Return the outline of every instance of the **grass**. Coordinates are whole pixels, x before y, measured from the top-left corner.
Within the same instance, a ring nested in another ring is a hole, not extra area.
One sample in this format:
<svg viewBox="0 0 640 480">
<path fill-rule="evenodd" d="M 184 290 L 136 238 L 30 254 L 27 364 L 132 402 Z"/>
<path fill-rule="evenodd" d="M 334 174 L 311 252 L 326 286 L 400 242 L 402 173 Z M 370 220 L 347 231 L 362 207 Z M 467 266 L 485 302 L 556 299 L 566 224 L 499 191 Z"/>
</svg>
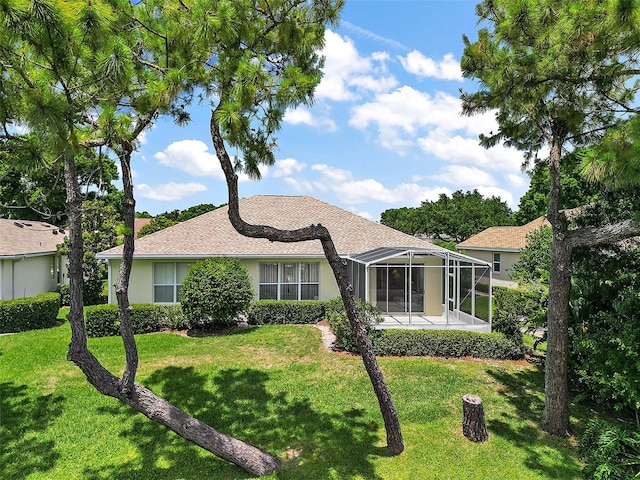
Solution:
<svg viewBox="0 0 640 480">
<path fill-rule="evenodd" d="M 459 479 L 568 479 L 580 477 L 581 466 L 576 455 L 574 441 L 549 437 L 538 426 L 543 406 L 543 374 L 537 367 L 522 362 L 517 363 L 409 358 L 379 358 L 395 400 L 403 428 L 406 451 L 395 457 L 385 449 L 385 435 L 377 404 L 360 358 L 329 352 L 322 347 L 319 331 L 311 326 L 263 326 L 220 337 L 188 338 L 166 333 L 137 336 L 141 365 L 137 381 L 219 430 L 246 440 L 282 457 L 286 466 L 269 479 L 360 479 L 364 480 Z M 110 398 L 100 395 L 65 357 L 70 335 L 68 323 L 56 328 L 0 337 L 0 479 L 242 479 L 251 477 L 237 467 L 220 460 Z M 461 395 L 475 393 L 483 398 L 490 440 L 479 445 L 468 441 L 461 435 Z M 123 351 L 119 337 L 89 340 L 90 347 L 103 364 L 117 373 L 122 367 Z"/>
</svg>

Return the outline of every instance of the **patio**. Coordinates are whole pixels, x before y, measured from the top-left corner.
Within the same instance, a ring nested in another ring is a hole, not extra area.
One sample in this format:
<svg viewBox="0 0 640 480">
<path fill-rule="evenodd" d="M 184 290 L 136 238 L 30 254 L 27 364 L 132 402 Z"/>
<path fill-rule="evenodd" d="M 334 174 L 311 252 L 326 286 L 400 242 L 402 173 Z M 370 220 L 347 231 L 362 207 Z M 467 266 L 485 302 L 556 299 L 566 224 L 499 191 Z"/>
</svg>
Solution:
<svg viewBox="0 0 640 480">
<path fill-rule="evenodd" d="M 382 323 L 377 325 L 375 329 L 387 329 L 391 328 L 408 329 L 436 329 L 440 330 L 447 329 L 464 330 L 485 333 L 491 333 L 491 325 L 487 322 L 482 320 L 465 314 L 461 315 L 457 318 L 453 317 L 453 312 L 450 312 L 449 320 L 444 316 L 434 316 L 418 314 L 384 314 Z"/>
<path fill-rule="evenodd" d="M 488 263 L 435 246 L 428 248 L 379 248 L 347 258 L 349 275 L 357 297 L 377 305 L 382 311 L 383 322 L 376 328 L 427 329 L 453 329 L 483 332 L 491 332 L 491 298 L 492 282 L 491 267 Z"/>
</svg>

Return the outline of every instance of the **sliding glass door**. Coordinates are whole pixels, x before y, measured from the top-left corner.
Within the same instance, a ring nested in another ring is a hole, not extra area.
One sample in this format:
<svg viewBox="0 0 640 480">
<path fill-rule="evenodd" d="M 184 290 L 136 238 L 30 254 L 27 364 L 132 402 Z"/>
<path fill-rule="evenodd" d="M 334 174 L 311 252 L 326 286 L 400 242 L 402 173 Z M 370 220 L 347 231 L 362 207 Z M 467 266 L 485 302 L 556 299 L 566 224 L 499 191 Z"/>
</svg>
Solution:
<svg viewBox="0 0 640 480">
<path fill-rule="evenodd" d="M 424 312 L 424 272 L 423 268 L 417 267 L 410 267 L 407 265 L 376 265 L 376 304 L 384 313 L 420 313 Z"/>
</svg>

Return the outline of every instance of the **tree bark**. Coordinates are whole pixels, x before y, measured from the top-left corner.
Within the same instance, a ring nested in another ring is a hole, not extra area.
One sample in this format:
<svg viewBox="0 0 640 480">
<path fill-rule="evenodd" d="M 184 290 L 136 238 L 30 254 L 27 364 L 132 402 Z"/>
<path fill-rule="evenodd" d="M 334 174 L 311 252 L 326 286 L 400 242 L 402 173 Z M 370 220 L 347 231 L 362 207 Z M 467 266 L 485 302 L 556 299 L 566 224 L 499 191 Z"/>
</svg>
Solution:
<svg viewBox="0 0 640 480">
<path fill-rule="evenodd" d="M 122 261 L 117 286 L 121 331 L 125 348 L 126 363 L 124 377 L 120 379 L 105 369 L 87 348 L 87 337 L 84 322 L 82 284 L 82 259 L 83 253 L 81 200 L 73 156 L 65 157 L 65 184 L 67 191 L 67 207 L 70 224 L 69 229 L 70 312 L 68 317 L 73 332 L 67 358 L 78 366 L 92 385 L 102 394 L 116 398 L 154 421 L 167 427 L 179 435 L 213 454 L 238 466 L 251 474 L 260 476 L 272 473 L 282 466 L 282 462 L 276 457 L 254 446 L 219 432 L 182 411 L 146 388 L 134 382 L 138 361 L 137 349 L 130 324 L 130 311 L 128 299 L 128 285 L 133 255 L 133 214 L 135 207 L 130 172 L 130 152 L 120 157 L 123 162 L 123 179 L 125 194 L 125 221 L 127 228 Z"/>
<path fill-rule="evenodd" d="M 386 430 L 387 446 L 392 453 L 399 454 L 404 450 L 403 438 L 396 408 L 374 354 L 372 343 L 360 318 L 352 288 L 348 278 L 346 263 L 338 254 L 329 232 L 325 227 L 319 224 L 293 230 L 282 230 L 263 225 L 252 225 L 243 221 L 240 215 L 237 178 L 225 146 L 216 117 L 215 109 L 211 114 L 210 128 L 213 144 L 226 178 L 229 198 L 228 213 L 230 221 L 238 232 L 246 237 L 263 238 L 280 242 L 296 242 L 312 240 L 320 240 L 326 257 L 334 273 L 352 330 L 379 404 Z"/>
<path fill-rule="evenodd" d="M 463 431 L 463 435 L 470 440 L 474 442 L 483 442 L 489 439 L 489 435 L 486 426 L 482 400 L 479 396 L 467 394 L 462 396 L 463 412 L 463 420 L 462 425 Z"/>
<path fill-rule="evenodd" d="M 568 408 L 567 359 L 568 325 L 571 271 L 571 249 L 566 240 L 567 228 L 565 220 L 559 208 L 562 193 L 561 182 L 561 164 L 564 135 L 554 133 L 552 137 L 549 161 L 550 181 L 549 208 L 547 217 L 552 226 L 553 236 L 551 251 L 551 262 L 547 319 L 547 348 L 545 366 L 545 405 L 543 414 L 542 429 L 553 435 L 565 437 L 568 433 L 569 421 Z"/>
</svg>

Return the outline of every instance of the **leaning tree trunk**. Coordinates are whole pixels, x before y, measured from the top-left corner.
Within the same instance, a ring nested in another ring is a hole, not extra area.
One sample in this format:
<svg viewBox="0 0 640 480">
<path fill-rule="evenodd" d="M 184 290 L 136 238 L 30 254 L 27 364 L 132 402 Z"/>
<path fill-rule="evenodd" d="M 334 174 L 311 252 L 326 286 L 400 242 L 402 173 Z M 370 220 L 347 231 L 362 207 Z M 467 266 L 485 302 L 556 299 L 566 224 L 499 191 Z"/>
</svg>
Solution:
<svg viewBox="0 0 640 480">
<path fill-rule="evenodd" d="M 124 376 L 121 380 L 103 367 L 87 347 L 87 338 L 83 315 L 82 274 L 82 258 L 83 254 L 81 201 L 73 157 L 65 158 L 65 184 L 67 192 L 67 205 L 69 221 L 69 232 L 70 312 L 68 316 L 72 332 L 72 338 L 67 357 L 79 367 L 93 386 L 102 394 L 116 398 L 154 421 L 167 427 L 182 437 L 221 458 L 235 464 L 253 475 L 264 475 L 272 473 L 282 466 L 282 462 L 276 457 L 254 446 L 219 432 L 208 425 L 192 417 L 146 388 L 135 382 L 135 374 L 137 366 L 137 351 L 130 323 L 130 311 L 127 294 L 129 277 L 133 256 L 133 212 L 135 208 L 130 172 L 130 153 L 123 156 L 123 179 L 125 194 L 126 230 L 124 252 L 117 287 L 120 315 L 122 321 L 121 332 L 125 347 L 126 363 Z"/>
<path fill-rule="evenodd" d="M 226 178 L 229 198 L 228 215 L 233 226 L 242 235 L 255 238 L 263 238 L 280 242 L 298 242 L 312 240 L 320 240 L 326 257 L 334 273 L 352 330 L 379 404 L 386 431 L 387 445 L 391 452 L 398 454 L 405 450 L 397 411 L 373 351 L 373 345 L 360 318 L 352 288 L 349 280 L 345 261 L 338 255 L 330 234 L 326 228 L 319 224 L 295 230 L 282 230 L 263 225 L 252 225 L 244 222 L 240 216 L 237 178 L 224 143 L 216 117 L 215 109 L 211 114 L 210 127 L 213 144 Z"/>
</svg>

